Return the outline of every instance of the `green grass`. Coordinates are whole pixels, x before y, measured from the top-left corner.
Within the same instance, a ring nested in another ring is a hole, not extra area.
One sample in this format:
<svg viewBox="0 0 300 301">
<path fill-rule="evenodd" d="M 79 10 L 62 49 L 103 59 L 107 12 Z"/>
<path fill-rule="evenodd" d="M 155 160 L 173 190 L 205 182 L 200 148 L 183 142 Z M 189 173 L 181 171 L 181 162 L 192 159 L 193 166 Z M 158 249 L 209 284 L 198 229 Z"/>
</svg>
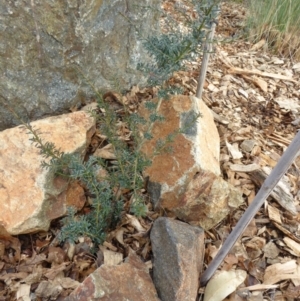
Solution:
<svg viewBox="0 0 300 301">
<path fill-rule="evenodd" d="M 249 37 L 254 43 L 264 39 L 268 42 L 269 47 L 281 55 L 290 57 L 296 60 L 300 59 L 300 0 L 252 0 L 247 2 L 249 10 L 248 14 L 247 25 Z"/>
</svg>

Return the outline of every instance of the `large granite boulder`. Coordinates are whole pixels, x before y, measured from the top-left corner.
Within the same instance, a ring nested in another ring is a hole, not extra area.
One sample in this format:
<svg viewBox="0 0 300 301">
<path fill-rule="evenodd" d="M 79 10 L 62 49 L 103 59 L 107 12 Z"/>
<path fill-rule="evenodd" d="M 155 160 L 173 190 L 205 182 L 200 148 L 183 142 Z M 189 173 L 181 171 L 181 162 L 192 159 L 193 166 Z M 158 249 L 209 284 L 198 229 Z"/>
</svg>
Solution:
<svg viewBox="0 0 300 301">
<path fill-rule="evenodd" d="M 109 89 L 114 83 L 125 89 L 135 84 L 142 83 L 145 79 L 137 70 L 137 64 L 141 59 L 145 62 L 147 56 L 141 43 L 142 39 L 154 33 L 158 26 L 158 16 L 157 8 L 161 0 L 95 0 L 79 1 L 43 0 L 21 1 L 0 1 L 0 8 L 0 131 L 20 123 L 12 115 L 3 104 L 7 104 L 11 107 L 24 119 L 34 120 L 47 115 L 57 115 L 66 111 L 71 107 L 87 102 L 95 94 L 86 80 L 97 89 Z"/>
</svg>

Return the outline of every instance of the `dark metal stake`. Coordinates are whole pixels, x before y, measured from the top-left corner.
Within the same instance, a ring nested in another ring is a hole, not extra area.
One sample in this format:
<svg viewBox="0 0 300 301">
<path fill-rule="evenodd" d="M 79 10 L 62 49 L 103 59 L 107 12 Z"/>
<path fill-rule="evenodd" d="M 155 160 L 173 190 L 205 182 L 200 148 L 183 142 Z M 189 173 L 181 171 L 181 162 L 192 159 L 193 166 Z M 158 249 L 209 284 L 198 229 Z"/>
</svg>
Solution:
<svg viewBox="0 0 300 301">
<path fill-rule="evenodd" d="M 201 277 L 200 282 L 200 287 L 205 286 L 229 252 L 255 215 L 263 204 L 266 199 L 277 184 L 293 162 L 297 156 L 300 149 L 300 130 L 286 150 L 277 164 L 265 181 L 254 199 L 230 234 L 225 241 L 222 247 L 210 264 Z"/>
</svg>

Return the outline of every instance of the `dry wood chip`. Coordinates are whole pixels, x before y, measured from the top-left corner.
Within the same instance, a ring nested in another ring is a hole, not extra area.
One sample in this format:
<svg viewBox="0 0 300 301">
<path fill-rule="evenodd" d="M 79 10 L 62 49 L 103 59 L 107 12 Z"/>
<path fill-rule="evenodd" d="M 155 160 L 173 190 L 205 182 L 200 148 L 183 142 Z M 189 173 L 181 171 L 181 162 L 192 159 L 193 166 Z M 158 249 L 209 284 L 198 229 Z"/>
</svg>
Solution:
<svg viewBox="0 0 300 301">
<path fill-rule="evenodd" d="M 298 286 L 300 286 L 300 277 L 298 278 L 296 278 L 292 279 L 293 284 L 297 287 Z M 297 274 L 300 275 L 300 267 L 298 264 L 297 267 Z"/>
<path fill-rule="evenodd" d="M 227 142 L 227 140 L 225 140 L 225 141 L 227 148 L 231 155 L 233 159 L 239 159 L 243 157 L 243 155 L 239 149 L 238 150 L 238 145 L 239 144 L 235 143 L 232 145 Z"/>
<path fill-rule="evenodd" d="M 126 229 L 122 227 L 118 229 L 117 229 L 115 233 L 115 237 L 120 244 L 124 245 L 123 237 L 124 233 L 126 230 Z"/>
<path fill-rule="evenodd" d="M 81 283 L 71 278 L 67 277 L 62 277 L 64 278 L 58 278 L 57 280 L 61 285 L 63 288 L 68 289 L 73 289 L 77 288 L 80 284 Z"/>
<path fill-rule="evenodd" d="M 241 89 L 239 89 L 238 92 L 247 99 L 248 99 L 249 95 L 248 94 L 245 90 Z"/>
<path fill-rule="evenodd" d="M 237 172 L 243 172 L 247 173 L 248 172 L 252 172 L 260 169 L 260 165 L 259 165 L 255 163 L 246 165 L 240 164 L 231 164 L 230 167 L 231 170 Z"/>
<path fill-rule="evenodd" d="M 242 75 L 243 78 L 252 83 L 259 88 L 264 92 L 268 92 L 268 83 L 262 79 L 258 77 L 255 76 L 251 77 L 244 75 Z"/>
<path fill-rule="evenodd" d="M 270 266 L 266 268 L 266 270 L 264 276 L 263 284 L 274 284 L 283 280 L 291 279 L 295 278 L 299 278 L 300 275 L 298 274 L 297 269 L 297 264 L 295 260 L 290 260 L 290 261 L 283 263 L 277 263 Z"/>
<path fill-rule="evenodd" d="M 255 190 L 252 190 L 250 194 L 247 198 L 247 202 L 249 206 L 250 205 L 254 199 L 256 195 Z"/>
<path fill-rule="evenodd" d="M 278 285 L 262 284 L 258 284 L 250 286 L 243 288 L 242 288 L 237 291 L 242 291 L 246 290 L 253 291 L 260 290 L 264 290 L 273 289 L 278 287 Z"/>
<path fill-rule="evenodd" d="M 274 58 L 272 61 L 273 64 L 278 65 L 283 65 L 284 63 L 284 61 L 278 58 Z"/>
<path fill-rule="evenodd" d="M 261 147 L 257 145 L 255 145 L 251 152 L 251 155 L 254 156 L 258 156 L 261 152 Z"/>
<path fill-rule="evenodd" d="M 283 137 L 275 133 L 271 133 L 273 134 L 266 136 L 269 138 L 273 140 L 273 141 L 282 142 L 280 143 L 287 145 L 285 146 L 289 146 L 291 142 L 291 140 L 283 138 Z"/>
<path fill-rule="evenodd" d="M 30 292 L 31 286 L 26 284 L 21 284 L 19 288 L 16 293 L 16 296 L 17 300 L 28 301 L 32 300 L 31 299 L 30 296 Z"/>
<path fill-rule="evenodd" d="M 247 196 L 249 196 L 251 194 L 252 190 L 247 189 L 246 187 L 242 186 L 242 193 Z"/>
<path fill-rule="evenodd" d="M 207 88 L 209 91 L 214 92 L 218 92 L 219 90 L 217 87 L 212 84 L 209 84 Z"/>
<path fill-rule="evenodd" d="M 265 45 L 266 41 L 267 40 L 263 39 L 261 40 L 255 44 L 250 48 L 250 51 L 255 51 L 261 48 Z"/>
<path fill-rule="evenodd" d="M 299 243 L 300 243 L 300 238 L 295 235 L 285 228 L 280 224 L 275 222 L 274 220 L 273 223 L 276 227 L 277 228 L 281 231 L 286 235 L 292 239 L 293 240 Z"/>
<path fill-rule="evenodd" d="M 276 166 L 277 162 L 278 161 L 273 160 L 270 156 L 264 153 L 260 153 L 259 156 L 259 158 L 263 159 L 260 161 L 262 165 L 267 165 L 273 168 L 274 167 Z"/>
<path fill-rule="evenodd" d="M 296 98 L 278 97 L 273 100 L 280 106 L 280 108 L 290 111 L 298 113 L 300 106 L 298 103 L 300 101 Z"/>
<path fill-rule="evenodd" d="M 214 120 L 220 123 L 225 125 L 229 124 L 229 121 L 225 118 L 219 115 L 215 112 L 212 110 L 210 110 L 213 116 Z"/>
<path fill-rule="evenodd" d="M 264 247 L 266 243 L 266 240 L 264 238 L 260 237 L 255 237 L 253 238 L 249 241 L 245 243 L 245 247 L 246 246 L 253 249 L 262 250 Z"/>
<path fill-rule="evenodd" d="M 300 62 L 295 64 L 292 66 L 292 69 L 299 69 L 300 67 Z"/>
<path fill-rule="evenodd" d="M 286 244 L 293 252 L 294 254 L 292 255 L 295 255 L 299 257 L 300 257 L 300 244 L 296 242 L 288 237 L 285 237 L 283 240 Z"/>
<path fill-rule="evenodd" d="M 267 208 L 268 208 L 268 212 L 269 218 L 273 221 L 274 221 L 279 224 L 283 223 L 281 221 L 281 215 L 279 209 L 276 208 L 270 205 L 268 205 Z"/>
<path fill-rule="evenodd" d="M 270 194 L 271 197 L 275 200 L 284 208 L 294 215 L 298 214 L 297 213 L 296 205 L 295 204 L 292 196 L 289 190 L 283 181 L 284 180 L 280 180 L 278 184 L 275 187 Z M 266 172 L 260 169 L 261 170 L 256 170 L 252 172 L 249 174 L 253 182 L 259 187 L 261 187 L 261 186 L 268 176 Z"/>
<path fill-rule="evenodd" d="M 138 218 L 132 215 L 128 214 L 126 214 L 126 216 L 130 225 L 134 227 L 138 232 L 142 232 L 142 233 L 146 232 L 146 228 L 145 230 L 139 221 Z"/>
</svg>

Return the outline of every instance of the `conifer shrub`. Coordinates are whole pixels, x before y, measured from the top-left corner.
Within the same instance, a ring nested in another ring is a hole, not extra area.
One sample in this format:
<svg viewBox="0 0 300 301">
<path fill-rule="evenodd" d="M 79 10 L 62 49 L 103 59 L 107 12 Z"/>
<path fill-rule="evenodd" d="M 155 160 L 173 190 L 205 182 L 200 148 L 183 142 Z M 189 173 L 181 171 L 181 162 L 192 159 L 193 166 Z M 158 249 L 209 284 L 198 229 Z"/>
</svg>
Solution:
<svg viewBox="0 0 300 301">
<path fill-rule="evenodd" d="M 167 31 L 148 38 L 142 42 L 151 58 L 151 63 L 139 63 L 139 70 L 150 74 L 148 85 L 159 87 L 157 101 L 147 101 L 144 106 L 149 112 L 147 119 L 135 113 L 129 112 L 125 106 L 121 116 L 104 100 L 103 93 L 99 93 L 90 83 L 97 96 L 98 110 L 90 113 L 96 118 L 101 135 L 106 136 L 106 142 L 111 145 L 115 156 L 115 160 L 106 160 L 92 155 L 85 161 L 78 156 L 64 153 L 57 149 L 54 144 L 42 141 L 38 133 L 30 124 L 26 124 L 30 134 L 32 142 L 39 148 L 44 159 L 42 166 L 50 169 L 57 174 L 66 176 L 72 180 L 79 180 L 88 191 L 91 196 L 91 211 L 86 214 L 76 214 L 75 208 L 69 208 L 67 216 L 62 219 L 62 227 L 58 238 L 62 241 L 69 240 L 73 242 L 81 236 L 87 236 L 96 244 L 100 244 L 104 241 L 106 233 L 117 223 L 124 206 L 124 199 L 121 192 L 126 190 L 130 200 L 130 212 L 137 216 L 144 216 L 147 212 L 147 207 L 145 201 L 143 171 L 151 162 L 151 158 L 146 157 L 141 150 L 144 142 L 152 138 L 151 130 L 155 122 L 161 122 L 163 127 L 164 118 L 157 113 L 162 101 L 167 101 L 167 96 L 179 92 L 179 87 L 169 86 L 168 81 L 175 72 L 184 68 L 187 61 L 196 59 L 201 53 L 202 45 L 206 37 L 207 28 L 214 22 L 218 11 L 219 0 L 191 0 L 188 7 L 177 7 L 179 14 L 185 20 L 186 30 L 183 34 L 178 28 L 177 23 L 170 16 L 166 16 Z M 192 124 L 187 124 L 184 129 L 180 129 L 166 137 L 164 141 L 158 141 L 154 155 L 166 151 L 171 151 L 170 144 L 178 133 L 185 132 L 189 126 L 193 126 L 199 116 L 195 114 Z M 130 143 L 119 138 L 117 125 L 119 120 L 123 121 L 131 132 Z M 107 176 L 100 181 L 96 176 L 100 167 L 107 171 Z M 193 9 L 193 18 L 187 13 L 187 9 Z M 88 82 L 88 75 L 84 75 Z M 141 134 L 140 128 L 144 128 Z"/>
</svg>

